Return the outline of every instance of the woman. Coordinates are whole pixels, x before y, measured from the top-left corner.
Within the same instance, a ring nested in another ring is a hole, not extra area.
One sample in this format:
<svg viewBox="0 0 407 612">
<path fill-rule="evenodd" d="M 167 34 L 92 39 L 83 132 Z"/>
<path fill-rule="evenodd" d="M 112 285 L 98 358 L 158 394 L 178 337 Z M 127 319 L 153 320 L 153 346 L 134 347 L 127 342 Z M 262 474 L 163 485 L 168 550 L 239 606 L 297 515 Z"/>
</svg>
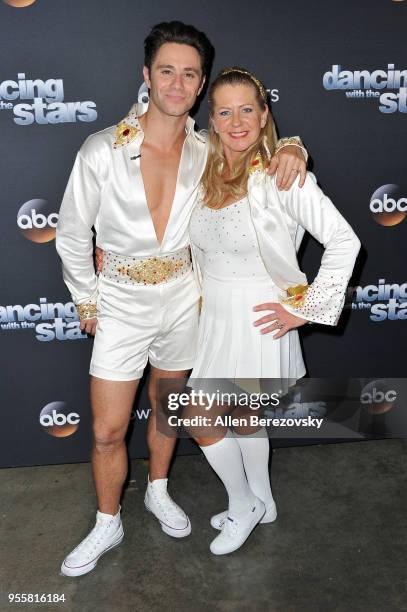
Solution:
<svg viewBox="0 0 407 612">
<path fill-rule="evenodd" d="M 317 185 L 314 177 L 309 174 L 301 190 L 297 180 L 288 192 L 278 191 L 274 177 L 269 177 L 265 171 L 275 147 L 275 131 L 264 87 L 254 75 L 242 68 L 228 68 L 220 73 L 209 90 L 209 154 L 203 178 L 200 199 L 192 214 L 190 228 L 194 265 L 203 296 L 197 359 L 190 379 L 217 378 L 280 378 L 296 380 L 306 374 L 296 328 L 310 322 L 335 325 L 342 310 L 346 288 L 361 244 L 352 229 Z M 222 531 L 209 546 L 213 554 L 225 554 L 240 548 L 258 522 L 272 522 L 277 516 L 271 491 L 268 470 L 269 445 L 266 431 L 260 431 L 254 436 L 229 435 L 223 427 L 216 436 L 194 435 L 208 461 L 224 484 L 229 498 L 228 511 L 212 517 L 211 524 Z M 308 286 L 306 276 L 298 267 L 296 253 L 305 229 L 326 247 L 318 274 L 313 283 Z M 255 313 L 266 310 L 260 318 Z"/>
</svg>

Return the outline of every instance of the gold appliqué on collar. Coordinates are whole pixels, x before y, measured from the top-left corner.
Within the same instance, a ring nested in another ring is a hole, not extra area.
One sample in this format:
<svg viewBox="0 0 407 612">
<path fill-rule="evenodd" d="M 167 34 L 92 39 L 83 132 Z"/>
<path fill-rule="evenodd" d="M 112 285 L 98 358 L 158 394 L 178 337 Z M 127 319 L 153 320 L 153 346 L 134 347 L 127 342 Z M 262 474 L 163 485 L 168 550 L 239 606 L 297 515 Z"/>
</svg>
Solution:
<svg viewBox="0 0 407 612">
<path fill-rule="evenodd" d="M 265 170 L 265 166 L 261 156 L 259 152 L 252 161 L 249 170 L 249 174 L 252 174 L 256 172 L 263 171 Z"/>
<path fill-rule="evenodd" d="M 134 139 L 141 130 L 138 128 L 128 124 L 124 120 L 117 125 L 115 135 L 115 141 L 113 146 L 115 149 L 123 146 L 127 145 L 134 140 Z"/>
</svg>

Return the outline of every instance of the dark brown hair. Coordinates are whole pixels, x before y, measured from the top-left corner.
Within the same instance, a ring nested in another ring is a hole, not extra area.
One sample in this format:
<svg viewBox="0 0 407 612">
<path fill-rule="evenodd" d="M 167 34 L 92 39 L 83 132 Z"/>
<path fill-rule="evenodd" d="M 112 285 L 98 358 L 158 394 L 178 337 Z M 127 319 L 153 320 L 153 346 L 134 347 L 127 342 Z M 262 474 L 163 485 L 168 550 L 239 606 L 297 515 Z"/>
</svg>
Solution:
<svg viewBox="0 0 407 612">
<path fill-rule="evenodd" d="M 187 25 L 179 21 L 173 21 L 169 22 L 163 22 L 158 24 L 153 27 L 144 42 L 145 57 L 144 62 L 145 66 L 150 70 L 155 57 L 161 46 L 166 43 L 175 43 L 189 45 L 197 50 L 201 59 L 201 65 L 203 76 L 208 77 L 214 57 L 214 49 L 206 34 L 198 30 L 193 25 Z"/>
</svg>

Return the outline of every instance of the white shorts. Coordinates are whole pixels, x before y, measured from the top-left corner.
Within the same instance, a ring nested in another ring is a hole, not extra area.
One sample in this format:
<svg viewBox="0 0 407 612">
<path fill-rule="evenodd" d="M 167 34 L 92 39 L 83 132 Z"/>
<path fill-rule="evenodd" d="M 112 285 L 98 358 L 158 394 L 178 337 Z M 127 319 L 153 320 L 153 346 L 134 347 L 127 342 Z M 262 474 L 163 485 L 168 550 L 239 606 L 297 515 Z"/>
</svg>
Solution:
<svg viewBox="0 0 407 612">
<path fill-rule="evenodd" d="M 188 370 L 193 367 L 196 354 L 199 308 L 199 292 L 191 269 L 184 276 L 156 285 L 120 284 L 101 275 L 99 279 L 98 321 L 89 373 L 96 377 L 110 380 L 127 381 L 141 378 L 147 362 L 156 368 L 172 371 Z"/>
</svg>

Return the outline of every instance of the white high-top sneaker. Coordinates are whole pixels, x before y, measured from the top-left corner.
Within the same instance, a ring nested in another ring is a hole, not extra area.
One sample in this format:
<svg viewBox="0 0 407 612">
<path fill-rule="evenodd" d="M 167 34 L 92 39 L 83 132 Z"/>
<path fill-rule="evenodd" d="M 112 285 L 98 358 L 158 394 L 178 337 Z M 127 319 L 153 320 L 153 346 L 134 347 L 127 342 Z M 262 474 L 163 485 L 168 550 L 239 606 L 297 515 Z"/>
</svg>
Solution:
<svg viewBox="0 0 407 612">
<path fill-rule="evenodd" d="M 233 552 L 242 546 L 249 536 L 255 527 L 260 521 L 265 513 L 265 505 L 260 499 L 256 498 L 254 504 L 251 510 L 243 516 L 235 517 L 227 516 L 220 533 L 212 542 L 210 545 L 211 552 L 216 555 L 221 555 Z"/>
<path fill-rule="evenodd" d="M 124 534 L 120 516 L 120 507 L 118 513 L 114 516 L 97 511 L 95 527 L 64 560 L 61 567 L 61 574 L 70 577 L 79 576 L 87 573 L 94 569 L 100 557 L 114 547 L 120 544 L 123 539 Z"/>
<path fill-rule="evenodd" d="M 191 526 L 189 518 L 181 508 L 172 500 L 167 491 L 167 485 L 168 479 L 155 479 L 151 483 L 149 479 L 144 501 L 146 509 L 154 515 L 159 520 L 163 532 L 173 537 L 180 538 L 188 536 L 191 532 Z"/>
<path fill-rule="evenodd" d="M 276 520 L 277 516 L 277 511 L 275 503 L 273 499 L 266 507 L 266 511 L 259 524 L 263 524 L 270 523 Z M 212 527 L 218 530 L 221 530 L 226 519 L 229 511 L 224 511 L 212 516 L 210 520 L 210 523 Z"/>
</svg>

